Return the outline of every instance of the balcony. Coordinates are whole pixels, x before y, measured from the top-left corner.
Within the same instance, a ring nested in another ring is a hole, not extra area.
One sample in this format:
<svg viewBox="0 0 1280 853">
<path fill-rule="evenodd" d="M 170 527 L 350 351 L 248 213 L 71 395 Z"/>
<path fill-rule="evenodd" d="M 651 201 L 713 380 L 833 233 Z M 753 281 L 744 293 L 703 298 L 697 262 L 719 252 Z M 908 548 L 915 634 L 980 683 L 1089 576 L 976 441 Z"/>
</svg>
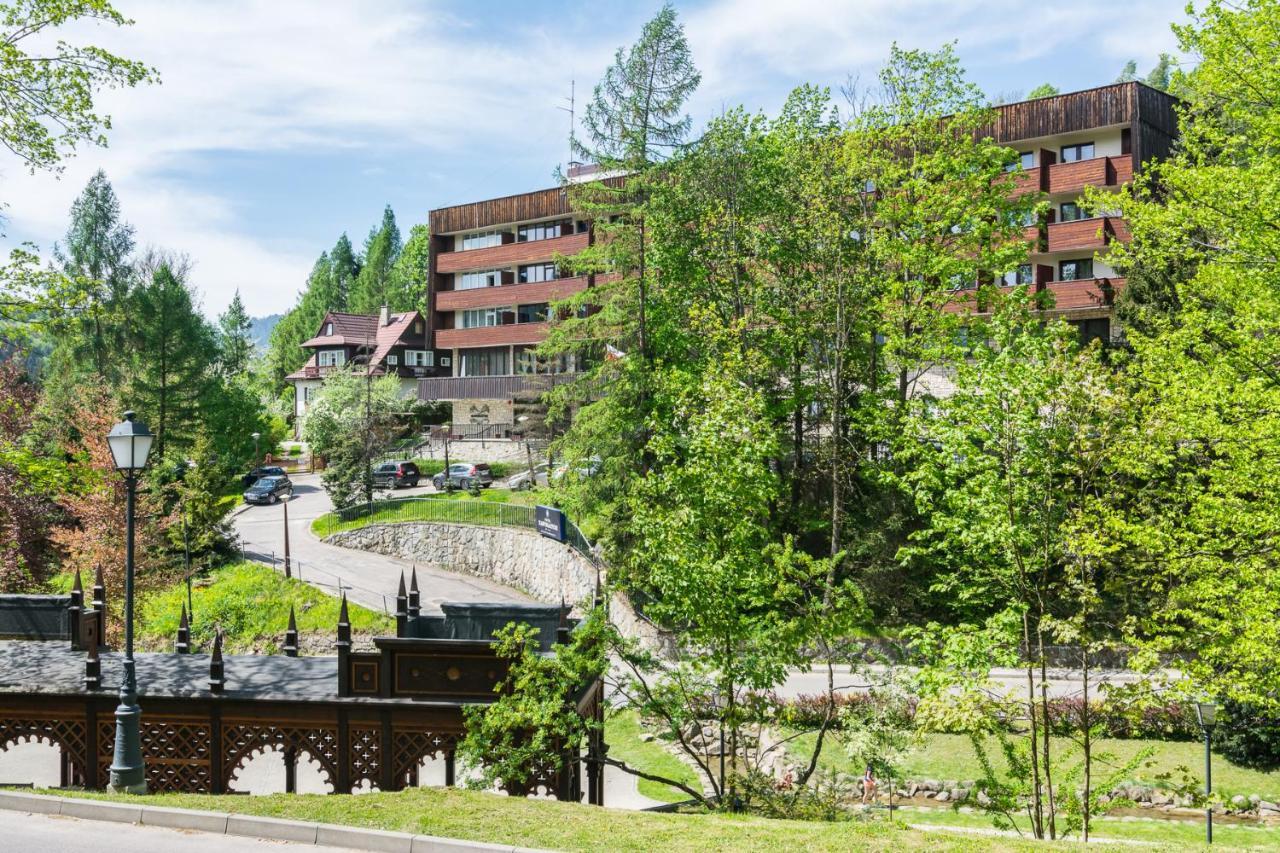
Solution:
<svg viewBox="0 0 1280 853">
<path fill-rule="evenodd" d="M 1130 237 L 1128 226 L 1120 217 L 1096 217 L 1068 222 L 1052 223 L 1047 226 L 1047 245 L 1044 250 L 1048 252 L 1094 250 L 1102 249 L 1113 240 L 1127 242 Z"/>
<path fill-rule="evenodd" d="M 1054 281 L 1046 283 L 1042 292 L 1052 294 L 1052 311 L 1066 311 L 1110 308 L 1114 303 L 1116 297 L 1123 289 L 1126 283 L 1125 278 L 1095 278 L 1070 281 Z"/>
<path fill-rule="evenodd" d="M 588 281 L 586 275 L 545 282 L 506 285 L 462 290 L 438 291 L 435 296 L 435 309 L 439 311 L 449 311 L 480 308 L 502 307 L 508 305 L 541 303 L 562 299 L 586 289 Z"/>
<path fill-rule="evenodd" d="M 466 348 L 539 343 L 547 337 L 548 327 L 547 322 L 536 322 L 463 329 L 442 329 L 436 331 L 435 340 L 437 348 Z"/>
<path fill-rule="evenodd" d="M 441 253 L 436 256 L 436 272 L 444 274 L 468 271 L 510 267 L 518 264 L 552 260 L 556 255 L 572 255 L 587 247 L 589 235 L 584 232 L 543 240 L 513 243 L 483 248 Z"/>
<path fill-rule="evenodd" d="M 1049 281 L 1029 286 L 1033 296 L 1045 310 L 1057 312 L 1110 308 L 1127 281 L 1123 278 L 1114 277 L 1061 281 Z M 959 293 L 942 308 L 946 313 L 985 313 L 991 310 L 991 306 L 978 290 L 966 290 Z M 1002 286 L 998 289 L 1003 296 L 1015 290 L 1012 286 Z"/>
<path fill-rule="evenodd" d="M 521 395 L 542 393 L 557 385 L 577 379 L 578 374 L 572 373 L 557 374 L 517 375 L 481 377 L 449 377 L 421 379 L 418 383 L 418 399 L 422 401 L 446 401 L 468 399 L 512 399 Z"/>
<path fill-rule="evenodd" d="M 1131 181 L 1133 176 L 1132 158 L 1128 155 L 1098 157 L 1087 160 L 1055 164 L 1048 167 L 1047 191 L 1051 193 L 1061 193 L 1080 192 L 1087 186 L 1118 186 Z"/>
</svg>

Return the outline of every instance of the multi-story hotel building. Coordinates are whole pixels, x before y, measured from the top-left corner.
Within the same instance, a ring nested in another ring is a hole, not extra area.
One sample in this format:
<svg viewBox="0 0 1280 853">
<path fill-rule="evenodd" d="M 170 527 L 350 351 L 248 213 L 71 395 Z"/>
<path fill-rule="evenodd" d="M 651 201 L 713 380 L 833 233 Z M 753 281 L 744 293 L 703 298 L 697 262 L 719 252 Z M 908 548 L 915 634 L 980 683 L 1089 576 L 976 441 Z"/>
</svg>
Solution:
<svg viewBox="0 0 1280 853">
<path fill-rule="evenodd" d="M 535 398 L 576 369 L 571 359 L 546 360 L 535 357 L 533 349 L 547 337 L 550 304 L 591 287 L 593 275 L 576 275 L 556 264 L 557 259 L 576 254 L 592 243 L 591 223 L 571 211 L 567 189 L 555 188 L 434 210 L 429 215 L 432 240 L 429 273 L 429 326 L 434 340 L 438 376 L 419 381 L 419 399 L 454 402 L 454 423 L 512 424 L 514 400 Z M 580 170 L 570 170 L 571 181 Z"/>
<path fill-rule="evenodd" d="M 514 399 L 536 395 L 574 370 L 573 363 L 548 364 L 534 358 L 532 349 L 546 337 L 549 303 L 592 286 L 592 276 L 574 276 L 556 267 L 555 258 L 577 253 L 592 242 L 591 224 L 570 210 L 568 191 L 559 187 L 431 211 L 430 307 L 428 325 L 435 349 L 436 376 L 419 380 L 419 399 L 454 402 L 454 422 L 512 423 Z M 1114 338 L 1112 304 L 1124 285 L 1106 259 L 1110 244 L 1129 239 L 1125 221 L 1105 210 L 1086 212 L 1079 203 L 1086 186 L 1120 188 L 1147 162 L 1167 156 L 1176 133 L 1175 98 L 1141 83 L 1130 82 L 1000 106 L 990 136 L 1017 151 L 1017 192 L 1043 194 L 1048 209 L 1043 217 L 1025 224 L 1031 251 L 1028 262 L 1005 276 L 1007 286 L 1024 283 L 1053 296 L 1051 313 L 1077 325 L 1085 338 Z"/>
<path fill-rule="evenodd" d="M 1026 263 L 1006 274 L 1005 285 L 1026 284 L 1053 297 L 1049 315 L 1062 317 L 1078 327 L 1086 340 L 1101 339 L 1108 341 L 1118 336 L 1113 317 L 1114 300 L 1126 283 L 1107 261 L 1111 243 L 1130 239 L 1126 222 L 1110 210 L 1085 211 L 1080 202 L 1086 187 L 1115 188 L 1130 182 L 1143 165 L 1168 156 L 1176 134 L 1176 98 L 1139 82 L 1127 82 L 1001 106 L 989 132 L 995 140 L 1018 151 L 1016 192 L 1040 194 L 1048 205 L 1044 215 L 1024 225 L 1031 252 Z"/>
</svg>

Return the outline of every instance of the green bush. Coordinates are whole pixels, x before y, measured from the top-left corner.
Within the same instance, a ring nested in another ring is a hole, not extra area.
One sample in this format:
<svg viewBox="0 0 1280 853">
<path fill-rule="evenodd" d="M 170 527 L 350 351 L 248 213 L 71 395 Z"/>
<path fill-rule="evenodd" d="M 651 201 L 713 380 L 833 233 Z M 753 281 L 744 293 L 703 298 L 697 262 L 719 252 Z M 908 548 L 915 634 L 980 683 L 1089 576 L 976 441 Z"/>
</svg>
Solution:
<svg viewBox="0 0 1280 853">
<path fill-rule="evenodd" d="M 1236 765 L 1269 772 L 1280 768 L 1280 718 L 1262 713 L 1255 708 L 1228 700 L 1224 704 L 1221 717 L 1214 733 L 1214 743 L 1220 753 Z"/>
<path fill-rule="evenodd" d="M 287 579 L 270 568 L 253 562 L 234 563 L 195 579 L 192 594 L 192 649 L 209 650 L 217 629 L 224 632 L 224 648 L 229 654 L 254 650 L 271 652 L 279 649 L 287 627 L 290 604 L 294 606 L 299 632 L 336 633 L 339 600 L 296 579 Z M 172 648 L 186 599 L 185 582 L 144 596 L 139 608 L 139 641 L 148 649 Z M 390 618 L 351 603 L 348 614 L 354 630 L 392 632 L 395 625 Z"/>
<path fill-rule="evenodd" d="M 503 462 L 488 463 L 492 475 L 495 480 L 505 479 L 517 471 L 526 469 L 528 465 Z M 443 459 L 430 460 L 426 459 L 417 459 L 415 463 L 424 477 L 431 477 L 443 473 L 444 469 Z M 467 460 L 450 458 L 450 464 L 471 464 Z M 538 460 L 534 459 L 536 465 Z"/>
</svg>

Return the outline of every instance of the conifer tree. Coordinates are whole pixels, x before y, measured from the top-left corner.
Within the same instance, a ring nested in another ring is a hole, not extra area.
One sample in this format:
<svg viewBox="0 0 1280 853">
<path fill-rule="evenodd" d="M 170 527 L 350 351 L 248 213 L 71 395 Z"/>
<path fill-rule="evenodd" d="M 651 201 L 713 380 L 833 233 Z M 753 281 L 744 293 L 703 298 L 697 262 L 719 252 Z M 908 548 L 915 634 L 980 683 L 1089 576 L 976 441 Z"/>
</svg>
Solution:
<svg viewBox="0 0 1280 853">
<path fill-rule="evenodd" d="M 393 312 L 426 311 L 428 295 L 427 282 L 430 246 L 430 233 L 427 225 L 419 224 L 412 227 L 409 237 L 392 271 L 387 303 Z"/>
<path fill-rule="evenodd" d="M 401 235 L 392 210 L 388 204 L 385 209 L 380 225 L 371 231 L 366 241 L 363 264 L 356 278 L 348 300 L 350 309 L 353 313 L 376 314 L 383 305 L 388 304 L 393 271 L 402 249 Z"/>
<path fill-rule="evenodd" d="M 247 371 L 255 347 L 250 336 L 251 322 L 245 310 L 238 288 L 226 312 L 219 317 L 219 328 L 220 368 L 225 377 L 232 378 L 242 375 Z"/>
</svg>

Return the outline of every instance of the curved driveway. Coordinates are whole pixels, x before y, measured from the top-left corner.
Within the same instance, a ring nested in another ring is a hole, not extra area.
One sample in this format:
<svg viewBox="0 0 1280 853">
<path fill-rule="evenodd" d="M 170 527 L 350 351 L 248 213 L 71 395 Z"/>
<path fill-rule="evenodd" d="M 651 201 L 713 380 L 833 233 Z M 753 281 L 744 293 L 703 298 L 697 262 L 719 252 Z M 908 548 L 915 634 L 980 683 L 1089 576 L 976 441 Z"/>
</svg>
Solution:
<svg viewBox="0 0 1280 853">
<path fill-rule="evenodd" d="M 295 576 L 332 594 L 344 589 L 351 601 L 392 614 L 401 572 L 407 578 L 416 564 L 423 609 L 438 610 L 440 602 L 532 602 L 532 598 L 514 589 L 484 579 L 452 572 L 435 564 L 413 563 L 395 558 L 324 544 L 311 531 L 312 521 L 332 509 L 331 501 L 321 486 L 319 474 L 303 474 L 293 477 L 296 497 L 288 503 L 291 567 Z M 280 505 L 268 506 L 241 506 L 233 513 L 232 524 L 247 557 L 271 563 L 282 569 L 284 552 L 284 508 Z M 428 486 L 397 492 L 397 496 L 430 493 L 435 491 Z"/>
</svg>

